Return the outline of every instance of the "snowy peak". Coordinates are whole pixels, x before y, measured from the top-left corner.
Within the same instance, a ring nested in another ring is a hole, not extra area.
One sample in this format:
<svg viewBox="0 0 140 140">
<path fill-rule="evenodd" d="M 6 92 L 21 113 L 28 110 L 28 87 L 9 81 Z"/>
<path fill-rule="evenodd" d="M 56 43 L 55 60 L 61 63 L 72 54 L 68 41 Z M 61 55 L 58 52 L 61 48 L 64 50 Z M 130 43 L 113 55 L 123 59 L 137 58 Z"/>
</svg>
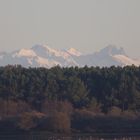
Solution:
<svg viewBox="0 0 140 140">
<path fill-rule="evenodd" d="M 33 50 L 29 49 L 22 49 L 18 51 L 12 56 L 19 57 L 35 57 L 36 55 L 36 54 Z"/>
<path fill-rule="evenodd" d="M 8 55 L 1 59 L 3 61 L 2 64 L 4 63 L 4 65 L 11 64 L 20 64 L 26 67 L 30 66 L 33 67 L 46 67 L 48 68 L 59 65 L 59 66 L 63 66 L 67 67 L 72 66 L 78 66 L 77 62 L 73 59 L 73 58 L 68 52 L 51 48 L 49 46 L 45 45 L 36 45 L 29 49 L 22 49 L 8 54 Z"/>
<path fill-rule="evenodd" d="M 71 55 L 78 56 L 82 55 L 82 53 L 73 48 L 71 48 L 66 51 Z"/>
<path fill-rule="evenodd" d="M 109 45 L 103 49 L 102 49 L 98 52 L 91 54 L 83 54 L 73 48 L 71 48 L 67 50 L 59 50 L 52 48 L 47 45 L 36 45 L 29 49 L 23 49 L 9 53 L 0 53 L 0 66 L 4 66 L 10 64 L 12 65 L 19 64 L 25 67 L 43 67 L 50 68 L 58 65 L 62 67 L 78 66 L 81 67 L 86 66 L 84 65 L 91 66 L 99 66 L 101 67 L 106 66 L 108 67 L 113 65 L 118 66 L 122 66 L 131 65 L 133 64 L 137 66 L 140 66 L 140 60 L 133 59 L 127 56 L 123 48 L 117 48 L 116 46 L 110 45 Z"/>
<path fill-rule="evenodd" d="M 101 54 L 106 55 L 118 55 L 116 54 L 121 55 L 125 55 L 126 54 L 123 48 L 118 48 L 114 45 L 109 45 L 101 50 L 100 51 Z"/>
<path fill-rule="evenodd" d="M 123 66 L 129 65 L 133 65 L 132 64 L 136 66 L 139 66 L 140 64 L 140 60 L 136 59 L 132 59 L 124 55 L 115 55 L 113 56 L 116 60 L 117 61 L 123 64 Z"/>
<path fill-rule="evenodd" d="M 50 58 L 56 56 L 54 57 L 59 57 L 68 58 L 69 56 L 69 54 L 63 51 L 51 48 L 45 45 L 36 45 L 31 48 L 37 55 L 38 55 L 42 57 L 49 57 Z"/>
<path fill-rule="evenodd" d="M 54 51 L 56 50 L 52 49 L 46 45 L 36 45 L 32 47 L 31 50 L 32 50 L 39 55 L 46 55 L 51 54 L 56 52 Z"/>
<path fill-rule="evenodd" d="M 127 56 L 123 48 L 117 48 L 116 46 L 112 45 L 108 45 L 108 46 L 102 49 L 98 52 L 96 53 L 94 58 L 98 61 L 100 61 L 97 64 L 97 65 L 100 64 L 99 67 L 100 65 L 105 66 L 109 66 L 113 65 L 118 66 L 123 66 L 135 64 L 133 65 L 138 66 L 140 65 L 140 60 L 134 59 L 131 58 Z M 101 62 L 103 63 L 100 63 Z"/>
</svg>

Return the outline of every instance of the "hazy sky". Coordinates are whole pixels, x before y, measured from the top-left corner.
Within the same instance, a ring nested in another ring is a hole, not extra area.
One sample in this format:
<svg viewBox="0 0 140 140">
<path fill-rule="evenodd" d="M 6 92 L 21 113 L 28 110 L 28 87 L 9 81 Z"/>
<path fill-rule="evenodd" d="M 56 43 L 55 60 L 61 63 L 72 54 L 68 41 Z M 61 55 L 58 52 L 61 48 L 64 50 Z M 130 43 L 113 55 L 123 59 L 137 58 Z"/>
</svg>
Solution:
<svg viewBox="0 0 140 140">
<path fill-rule="evenodd" d="M 16 49 L 25 48 L 29 48 L 36 44 L 47 44 L 54 48 L 62 49 L 66 49 L 72 47 L 84 52 L 93 52 L 99 50 L 109 44 L 114 44 L 119 47 L 123 47 L 130 56 L 136 57 L 140 57 L 140 0 L 0 0 L 0 51 L 11 51 Z"/>
</svg>

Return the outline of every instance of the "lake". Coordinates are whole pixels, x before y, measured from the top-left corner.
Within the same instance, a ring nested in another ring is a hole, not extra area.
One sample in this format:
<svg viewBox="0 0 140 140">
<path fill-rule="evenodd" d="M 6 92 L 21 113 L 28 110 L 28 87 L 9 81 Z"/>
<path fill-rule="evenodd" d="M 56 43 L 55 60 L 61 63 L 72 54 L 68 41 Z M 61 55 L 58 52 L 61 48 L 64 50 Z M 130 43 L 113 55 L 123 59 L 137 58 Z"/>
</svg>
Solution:
<svg viewBox="0 0 140 140">
<path fill-rule="evenodd" d="M 0 135 L 0 140 L 140 140 L 140 136 L 122 136 L 118 135 L 120 136 L 110 135 L 112 136 L 107 135 L 97 136 L 86 135 L 82 135 L 66 136 L 58 135 L 52 136 L 54 135 L 36 134 L 23 135 L 17 134 L 19 135 L 6 134 L 8 135 Z"/>
</svg>

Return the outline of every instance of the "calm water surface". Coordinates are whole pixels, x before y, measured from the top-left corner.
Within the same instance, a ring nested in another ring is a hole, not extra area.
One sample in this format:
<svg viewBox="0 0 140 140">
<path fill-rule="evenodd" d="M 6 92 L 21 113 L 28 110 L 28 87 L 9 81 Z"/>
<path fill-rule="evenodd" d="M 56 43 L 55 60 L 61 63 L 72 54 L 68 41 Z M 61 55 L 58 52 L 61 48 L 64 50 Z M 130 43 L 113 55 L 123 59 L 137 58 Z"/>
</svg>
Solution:
<svg viewBox="0 0 140 140">
<path fill-rule="evenodd" d="M 140 140 L 140 136 L 108 136 L 110 135 L 106 136 L 89 136 L 91 135 L 87 136 L 82 135 L 80 136 L 81 135 L 77 136 L 50 136 L 44 135 L 34 134 L 32 135 L 0 135 L 0 140 Z"/>
</svg>

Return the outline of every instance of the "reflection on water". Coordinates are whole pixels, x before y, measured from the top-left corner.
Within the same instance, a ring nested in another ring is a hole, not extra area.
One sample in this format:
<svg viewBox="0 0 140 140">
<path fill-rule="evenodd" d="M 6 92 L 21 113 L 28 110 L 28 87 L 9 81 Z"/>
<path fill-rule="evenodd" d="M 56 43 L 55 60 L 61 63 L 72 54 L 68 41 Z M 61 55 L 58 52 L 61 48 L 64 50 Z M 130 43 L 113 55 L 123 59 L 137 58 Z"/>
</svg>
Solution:
<svg viewBox="0 0 140 140">
<path fill-rule="evenodd" d="M 125 136 L 127 137 L 122 136 L 118 137 L 115 136 L 111 138 L 109 136 L 107 137 L 99 136 L 101 137 L 97 136 L 54 136 L 38 135 L 0 135 L 0 140 L 140 140 L 140 137 L 131 137 L 127 136 L 129 137 Z"/>
</svg>

